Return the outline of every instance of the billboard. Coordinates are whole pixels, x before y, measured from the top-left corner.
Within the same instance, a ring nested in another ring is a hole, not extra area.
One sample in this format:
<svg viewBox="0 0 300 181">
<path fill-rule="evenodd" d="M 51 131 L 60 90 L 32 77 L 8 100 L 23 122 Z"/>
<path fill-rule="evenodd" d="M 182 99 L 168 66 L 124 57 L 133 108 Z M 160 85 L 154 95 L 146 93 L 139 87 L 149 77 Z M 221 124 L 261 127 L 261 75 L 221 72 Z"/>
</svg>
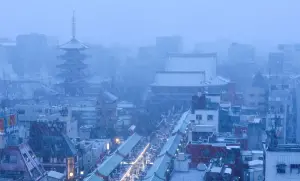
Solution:
<svg viewBox="0 0 300 181">
<path fill-rule="evenodd" d="M 0 133 L 4 133 L 5 129 L 5 124 L 4 126 L 5 123 L 4 118 L 0 118 Z"/>
</svg>

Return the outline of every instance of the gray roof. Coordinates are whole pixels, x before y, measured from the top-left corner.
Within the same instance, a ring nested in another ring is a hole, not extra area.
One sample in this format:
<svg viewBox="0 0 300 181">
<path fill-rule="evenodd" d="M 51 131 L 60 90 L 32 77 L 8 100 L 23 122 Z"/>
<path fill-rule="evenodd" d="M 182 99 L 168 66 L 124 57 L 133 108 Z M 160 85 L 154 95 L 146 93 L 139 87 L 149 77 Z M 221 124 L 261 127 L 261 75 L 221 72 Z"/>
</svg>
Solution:
<svg viewBox="0 0 300 181">
<path fill-rule="evenodd" d="M 85 45 L 78 40 L 74 38 L 73 37 L 70 41 L 64 44 L 59 47 L 61 49 L 67 50 L 74 49 L 83 50 L 88 48 L 89 47 Z"/>
<path fill-rule="evenodd" d="M 165 180 L 165 173 L 167 170 L 171 161 L 171 158 L 169 156 L 165 155 L 164 155 L 155 160 L 155 161 L 153 165 L 149 170 L 146 175 L 145 180 L 152 180 L 150 181 L 159 180 Z"/>
<path fill-rule="evenodd" d="M 136 133 L 135 133 L 129 137 L 118 149 L 117 152 L 121 154 L 122 155 L 127 156 L 131 151 L 137 144 L 141 139 L 143 137 L 141 136 Z"/>
<path fill-rule="evenodd" d="M 99 173 L 105 176 L 109 176 L 112 171 L 117 167 L 124 158 L 122 156 L 117 154 L 113 154 L 113 155 L 106 159 L 98 168 L 99 169 L 97 169 Z"/>
<path fill-rule="evenodd" d="M 92 174 L 92 175 L 84 179 L 84 181 L 104 181 L 104 179 L 100 176 L 96 174 L 97 170 L 95 170 Z"/>
<path fill-rule="evenodd" d="M 185 131 L 186 126 L 190 123 L 186 119 L 189 114 L 189 111 L 186 111 L 181 117 L 178 122 L 172 133 L 174 133 L 174 135 L 168 138 L 168 140 L 162 149 L 160 153 L 150 169 L 148 171 L 146 177 L 142 180 L 147 181 L 158 181 L 165 180 L 165 173 L 169 166 L 170 161 L 171 163 L 172 156 L 174 156 L 179 145 L 181 140 L 182 136 L 181 134 L 177 134 L 179 130 L 180 131 Z"/>
<path fill-rule="evenodd" d="M 123 144 L 119 146 L 119 148 L 98 167 L 87 180 L 88 181 L 101 181 L 98 179 L 103 179 L 97 175 L 97 172 L 104 176 L 109 176 L 112 171 L 119 165 L 124 158 L 124 157 L 128 155 L 140 140 L 143 137 L 139 135 L 135 133 L 136 134 L 131 135 Z"/>
<path fill-rule="evenodd" d="M 175 127 L 172 132 L 172 134 L 176 134 L 176 133 L 184 131 L 187 126 L 189 123 L 188 119 L 187 121 L 187 116 L 189 115 L 189 111 L 187 111 L 184 113 L 183 114 Z"/>
<path fill-rule="evenodd" d="M 103 100 L 104 101 L 108 103 L 112 103 L 118 100 L 118 97 L 117 97 L 111 93 L 107 91 L 103 91 L 101 95 L 102 95 L 100 99 L 102 98 Z"/>
<path fill-rule="evenodd" d="M 161 156 L 168 153 L 170 155 L 174 156 L 175 154 L 181 139 L 181 136 L 177 134 L 169 138 L 168 139 L 168 140 L 162 149 L 159 155 L 160 156 Z"/>
</svg>

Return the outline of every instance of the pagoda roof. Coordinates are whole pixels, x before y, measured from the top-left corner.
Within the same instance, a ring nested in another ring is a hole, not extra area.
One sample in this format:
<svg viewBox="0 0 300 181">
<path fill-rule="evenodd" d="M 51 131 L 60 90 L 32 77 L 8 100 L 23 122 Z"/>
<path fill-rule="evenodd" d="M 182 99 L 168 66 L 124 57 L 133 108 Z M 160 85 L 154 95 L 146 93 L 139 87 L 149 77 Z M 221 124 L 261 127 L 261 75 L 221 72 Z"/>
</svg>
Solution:
<svg viewBox="0 0 300 181">
<path fill-rule="evenodd" d="M 60 49 L 69 50 L 83 50 L 88 48 L 88 46 L 87 46 L 75 38 L 72 38 L 70 41 L 64 44 L 63 44 L 59 47 Z"/>
<path fill-rule="evenodd" d="M 58 68 L 70 68 L 72 65 L 72 67 L 81 68 L 86 68 L 87 66 L 88 65 L 80 61 L 75 61 L 77 62 L 66 62 L 62 64 L 55 66 Z"/>
</svg>

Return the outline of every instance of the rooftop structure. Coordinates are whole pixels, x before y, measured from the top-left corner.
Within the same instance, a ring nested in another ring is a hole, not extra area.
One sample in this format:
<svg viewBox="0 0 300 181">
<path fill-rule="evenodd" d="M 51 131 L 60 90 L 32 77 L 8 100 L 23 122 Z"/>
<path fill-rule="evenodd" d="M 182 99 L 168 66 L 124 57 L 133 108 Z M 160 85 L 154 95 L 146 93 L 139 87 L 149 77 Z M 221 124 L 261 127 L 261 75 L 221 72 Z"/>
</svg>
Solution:
<svg viewBox="0 0 300 181">
<path fill-rule="evenodd" d="M 93 172 L 93 173 L 86 178 L 85 181 L 99 181 L 106 180 L 110 177 L 113 172 L 121 163 L 131 152 L 133 149 L 139 142 L 142 138 L 141 136 L 136 133 L 132 135 L 121 145 L 119 147 L 115 152 L 104 160 L 104 162 L 99 165 Z"/>
<path fill-rule="evenodd" d="M 86 80 L 85 82 L 86 76 L 84 69 L 88 66 L 82 62 L 86 57 L 87 56 L 83 54 L 80 52 L 88 48 L 87 46 L 83 44 L 78 40 L 76 38 L 76 28 L 75 15 L 73 12 L 72 27 L 72 39 L 68 42 L 60 46 L 59 48 L 66 52 L 64 54 L 58 57 L 66 61 L 63 64 L 56 66 L 64 71 L 58 75 L 64 79 L 62 85 L 66 94 L 71 95 L 82 95 L 84 90 L 84 87 L 88 86 L 87 85 Z"/>
<path fill-rule="evenodd" d="M 17 104 L 14 108 L 18 113 L 18 118 L 20 127 L 24 128 L 24 135 L 19 135 L 22 137 L 26 139 L 28 138 L 29 134 L 29 130 L 31 126 L 32 123 L 37 121 L 39 122 L 43 122 L 47 124 L 54 124 L 61 125 L 61 129 L 64 134 L 71 138 L 76 138 L 78 135 L 77 126 L 77 122 L 76 120 L 72 118 L 72 111 L 69 107 L 61 106 L 50 106 L 47 104 Z"/>
<path fill-rule="evenodd" d="M 63 123 L 55 122 L 51 123 L 49 122 L 40 122 L 36 121 L 31 124 L 29 141 L 28 142 L 37 155 L 37 156 L 41 161 L 46 170 L 50 170 L 53 168 L 62 173 L 68 170 L 74 170 L 78 166 L 77 157 L 77 150 L 74 145 L 64 131 L 64 127 Z M 68 162 L 72 162 L 74 163 L 68 166 Z M 72 171 L 73 175 L 77 174 L 76 172 Z"/>
<path fill-rule="evenodd" d="M 174 172 L 171 178 L 171 181 L 204 181 L 204 177 L 205 173 L 206 172 L 194 169 L 191 169 L 187 172 Z"/>
<path fill-rule="evenodd" d="M 35 155 L 31 149 L 27 144 L 22 144 L 18 145 L 12 146 L 7 147 L 0 152 L 1 163 L 0 166 L 0 178 L 4 178 L 8 180 L 10 179 L 17 180 L 19 179 L 25 181 L 46 181 L 47 177 L 46 172 L 36 156 Z"/>
<path fill-rule="evenodd" d="M 179 150 L 178 148 L 181 144 L 181 140 L 185 137 L 185 132 L 187 127 L 189 123 L 187 119 L 188 111 L 184 113 L 183 113 L 178 122 L 174 128 L 172 132 L 172 136 L 170 136 L 158 155 L 152 166 L 147 172 L 146 176 L 142 180 L 148 181 L 165 180 L 169 180 L 166 178 L 169 178 L 172 171 L 173 166 L 171 160 L 175 157 L 176 157 Z"/>
<path fill-rule="evenodd" d="M 298 145 L 278 145 L 272 149 L 269 149 L 265 150 L 265 180 L 273 180 L 288 181 L 299 180 L 300 178 L 299 170 L 300 166 L 300 146 Z"/>
<path fill-rule="evenodd" d="M 187 106 L 188 101 L 193 94 L 197 92 L 201 89 L 206 88 L 209 92 L 218 93 L 227 88 L 230 81 L 222 77 L 216 75 L 216 54 L 171 54 L 165 65 L 165 70 L 161 72 L 157 72 L 153 84 L 151 84 L 151 88 L 150 95 L 149 99 L 150 105 L 155 105 L 159 104 L 159 106 L 164 108 L 168 105 L 174 105 Z"/>
</svg>

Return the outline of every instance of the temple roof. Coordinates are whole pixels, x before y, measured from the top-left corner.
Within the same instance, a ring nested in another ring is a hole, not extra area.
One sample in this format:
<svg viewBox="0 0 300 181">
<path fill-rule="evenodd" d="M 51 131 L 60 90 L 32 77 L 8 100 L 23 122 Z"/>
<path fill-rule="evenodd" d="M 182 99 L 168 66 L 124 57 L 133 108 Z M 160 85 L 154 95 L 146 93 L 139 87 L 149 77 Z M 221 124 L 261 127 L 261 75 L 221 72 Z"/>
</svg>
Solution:
<svg viewBox="0 0 300 181">
<path fill-rule="evenodd" d="M 59 47 L 60 49 L 69 50 L 83 50 L 88 48 L 88 46 L 87 46 L 75 38 L 72 38 L 70 41 L 64 44 L 63 44 Z"/>
</svg>

